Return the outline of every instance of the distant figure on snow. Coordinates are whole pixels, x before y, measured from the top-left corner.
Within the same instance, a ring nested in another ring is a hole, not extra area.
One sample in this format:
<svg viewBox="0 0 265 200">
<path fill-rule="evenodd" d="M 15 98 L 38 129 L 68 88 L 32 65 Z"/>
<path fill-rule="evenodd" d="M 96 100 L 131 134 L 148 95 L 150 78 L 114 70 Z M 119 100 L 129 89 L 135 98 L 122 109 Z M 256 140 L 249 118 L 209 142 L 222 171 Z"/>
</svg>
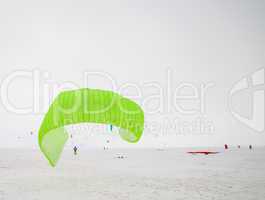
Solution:
<svg viewBox="0 0 265 200">
<path fill-rule="evenodd" d="M 74 155 L 77 155 L 77 151 L 78 149 L 75 145 L 73 149 L 74 151 Z"/>
<path fill-rule="evenodd" d="M 249 149 L 252 150 L 253 146 L 252 148 L 252 145 L 249 145 Z"/>
<path fill-rule="evenodd" d="M 122 155 L 118 155 L 117 158 L 122 159 L 126 158 Z"/>
<path fill-rule="evenodd" d="M 224 145 L 225 149 L 228 149 L 228 145 L 226 144 Z"/>
<path fill-rule="evenodd" d="M 241 147 L 239 144 L 238 146 L 239 150 Z"/>
</svg>

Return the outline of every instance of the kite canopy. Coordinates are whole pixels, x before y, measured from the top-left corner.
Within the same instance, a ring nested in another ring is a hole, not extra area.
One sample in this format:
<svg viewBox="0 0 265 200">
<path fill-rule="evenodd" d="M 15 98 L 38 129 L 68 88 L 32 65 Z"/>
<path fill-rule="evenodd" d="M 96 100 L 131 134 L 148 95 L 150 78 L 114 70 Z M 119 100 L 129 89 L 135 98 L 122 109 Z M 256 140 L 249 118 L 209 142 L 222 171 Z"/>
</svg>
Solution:
<svg viewBox="0 0 265 200">
<path fill-rule="evenodd" d="M 207 155 L 212 154 L 217 154 L 220 152 L 208 151 L 191 151 L 186 153 L 193 154 L 203 154 Z"/>
<path fill-rule="evenodd" d="M 39 130 L 39 145 L 41 150 L 52 166 L 55 166 L 59 159 L 64 146 L 68 138 L 68 134 L 65 129 L 64 126 L 72 124 L 84 123 L 89 122 L 94 123 L 111 124 L 120 128 L 119 131 L 120 136 L 126 141 L 133 143 L 137 142 L 140 138 L 142 134 L 144 126 L 144 114 L 142 108 L 134 102 L 114 92 L 94 89 L 78 89 L 80 90 L 67 91 L 60 93 L 53 102 L 45 116 Z"/>
</svg>

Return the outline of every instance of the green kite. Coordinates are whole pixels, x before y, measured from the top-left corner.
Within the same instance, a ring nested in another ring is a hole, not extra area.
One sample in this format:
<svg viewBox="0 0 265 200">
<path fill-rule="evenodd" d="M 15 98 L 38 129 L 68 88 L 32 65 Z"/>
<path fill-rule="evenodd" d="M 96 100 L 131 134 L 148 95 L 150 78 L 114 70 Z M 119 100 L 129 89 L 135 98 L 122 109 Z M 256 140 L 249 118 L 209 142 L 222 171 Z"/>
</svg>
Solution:
<svg viewBox="0 0 265 200">
<path fill-rule="evenodd" d="M 50 107 L 44 118 L 39 130 L 39 145 L 41 150 L 52 166 L 55 166 L 59 159 L 64 146 L 68 138 L 68 134 L 64 127 L 67 125 L 90 122 L 92 123 L 111 124 L 119 128 L 119 135 L 125 140 L 132 143 L 139 141 L 144 128 L 144 113 L 140 106 L 131 100 L 111 91 L 107 91 L 95 89 L 88 89 L 83 89 L 61 92 L 56 98 Z"/>
</svg>

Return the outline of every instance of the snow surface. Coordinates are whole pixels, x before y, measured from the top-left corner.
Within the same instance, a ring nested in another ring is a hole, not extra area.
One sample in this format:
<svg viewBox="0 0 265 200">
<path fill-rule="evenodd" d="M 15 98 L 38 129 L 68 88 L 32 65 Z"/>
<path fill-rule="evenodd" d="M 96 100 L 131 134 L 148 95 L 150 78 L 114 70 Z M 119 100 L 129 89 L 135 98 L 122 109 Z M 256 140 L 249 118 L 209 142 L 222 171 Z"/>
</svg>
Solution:
<svg viewBox="0 0 265 200">
<path fill-rule="evenodd" d="M 246 148 L 225 150 L 222 149 L 212 148 L 208 150 L 220 151 L 220 154 L 212 155 L 190 155 L 185 152 L 198 149 L 139 149 L 135 150 L 125 149 L 117 149 L 107 150 L 95 149 L 80 151 L 78 155 L 74 156 L 72 151 L 68 150 L 64 151 L 63 155 L 56 168 L 50 167 L 40 151 L 20 149 L 0 149 L 0 200 L 35 200 L 62 199 L 117 200 L 146 200 L 152 199 L 163 200 L 171 199 L 194 200 L 201 199 L 206 200 L 211 199 L 224 200 L 229 199 L 233 200 L 238 199 L 244 200 L 247 199 L 260 200 L 265 199 L 265 148 L 255 148 L 251 151 Z M 200 148 L 200 150 L 207 150 L 207 148 Z"/>
</svg>

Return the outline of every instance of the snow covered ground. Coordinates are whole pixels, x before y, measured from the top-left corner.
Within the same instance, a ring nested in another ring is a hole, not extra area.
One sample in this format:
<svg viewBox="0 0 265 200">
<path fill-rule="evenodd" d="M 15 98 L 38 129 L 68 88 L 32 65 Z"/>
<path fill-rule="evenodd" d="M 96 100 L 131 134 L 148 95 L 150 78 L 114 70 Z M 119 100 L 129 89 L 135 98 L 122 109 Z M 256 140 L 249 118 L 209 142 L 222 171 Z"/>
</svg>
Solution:
<svg viewBox="0 0 265 200">
<path fill-rule="evenodd" d="M 59 199 L 120 200 L 138 200 L 136 199 L 147 200 L 154 199 L 161 200 L 174 199 L 193 200 L 202 199 L 233 200 L 237 199 L 244 200 L 248 199 L 257 200 L 265 199 L 265 148 L 255 148 L 251 151 L 246 148 L 238 149 L 234 148 L 227 151 L 220 149 L 221 153 L 216 155 L 190 155 L 185 152 L 192 149 L 169 149 L 165 150 L 153 149 L 138 149 L 140 150 L 121 149 L 109 150 L 105 151 L 97 149 L 80 151 L 78 155 L 74 156 L 72 151 L 66 150 L 63 155 L 56 168 L 50 167 L 39 150 L 7 149 L 0 150 L 0 200 L 16 200 Z M 117 157 L 124 156 L 123 160 Z M 210 150 L 219 150 L 213 148 Z"/>
</svg>

